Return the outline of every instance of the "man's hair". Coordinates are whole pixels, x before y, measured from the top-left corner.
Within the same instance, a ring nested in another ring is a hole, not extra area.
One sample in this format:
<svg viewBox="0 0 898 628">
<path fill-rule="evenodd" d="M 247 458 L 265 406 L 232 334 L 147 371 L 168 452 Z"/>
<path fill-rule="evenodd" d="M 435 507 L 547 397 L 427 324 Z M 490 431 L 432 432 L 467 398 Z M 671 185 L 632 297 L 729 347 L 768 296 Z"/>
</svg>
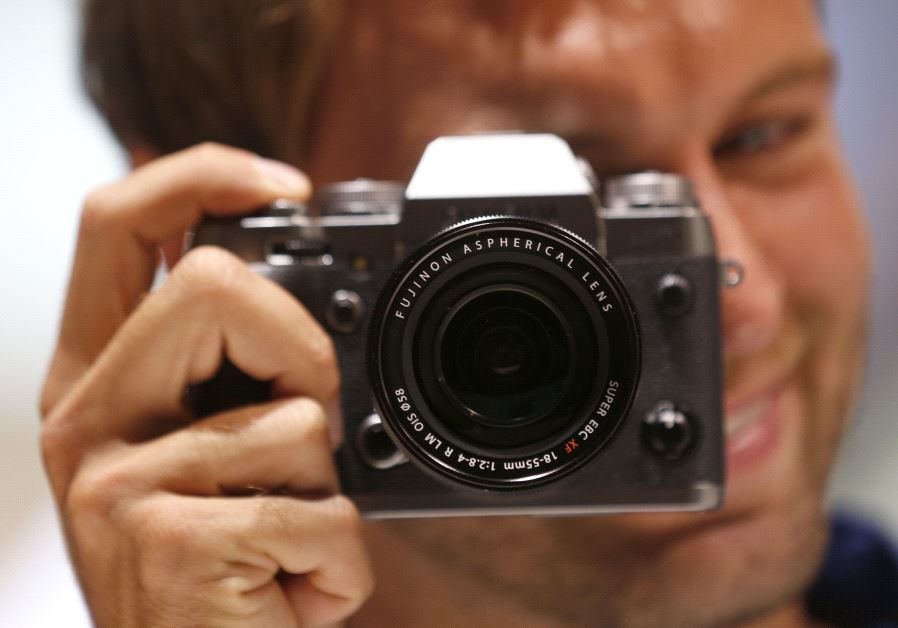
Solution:
<svg viewBox="0 0 898 628">
<path fill-rule="evenodd" d="M 87 92 L 121 143 L 127 147 L 144 147 L 166 154 L 206 140 L 247 148 L 260 154 L 299 163 L 306 144 L 305 128 L 315 90 L 324 72 L 329 49 L 340 20 L 341 4 L 335 0 L 82 0 L 81 68 Z"/>
</svg>

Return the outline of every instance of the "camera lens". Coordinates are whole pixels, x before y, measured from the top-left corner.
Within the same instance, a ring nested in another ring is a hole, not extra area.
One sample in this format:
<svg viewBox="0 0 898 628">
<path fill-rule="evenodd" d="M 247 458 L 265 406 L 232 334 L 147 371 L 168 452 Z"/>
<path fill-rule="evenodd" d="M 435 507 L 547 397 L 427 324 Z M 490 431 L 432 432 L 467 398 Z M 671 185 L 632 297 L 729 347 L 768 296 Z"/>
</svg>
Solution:
<svg viewBox="0 0 898 628">
<path fill-rule="evenodd" d="M 491 426 L 512 428 L 540 420 L 559 405 L 573 377 L 574 349 L 570 328 L 564 321 L 560 312 L 535 291 L 523 287 L 503 286 L 485 288 L 466 298 L 448 313 L 438 333 L 434 357 L 437 377 L 445 395 L 463 412 L 477 422 Z"/>
<path fill-rule="evenodd" d="M 377 409 L 390 436 L 416 463 L 444 478 L 486 488 L 516 488 L 545 482 L 568 473 L 600 450 L 627 413 L 638 381 L 639 339 L 634 310 L 618 276 L 593 248 L 564 230 L 540 221 L 507 217 L 491 217 L 467 221 L 440 233 L 409 256 L 384 288 L 372 314 L 369 332 L 369 373 Z"/>
</svg>

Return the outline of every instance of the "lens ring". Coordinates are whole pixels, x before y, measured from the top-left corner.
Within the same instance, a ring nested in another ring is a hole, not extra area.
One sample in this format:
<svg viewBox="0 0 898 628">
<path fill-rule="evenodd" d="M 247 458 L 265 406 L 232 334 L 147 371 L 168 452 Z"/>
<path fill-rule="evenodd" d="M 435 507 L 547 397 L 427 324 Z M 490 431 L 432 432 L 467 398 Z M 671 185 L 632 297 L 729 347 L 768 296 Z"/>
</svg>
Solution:
<svg viewBox="0 0 898 628">
<path fill-rule="evenodd" d="M 462 223 L 437 235 L 409 256 L 386 284 L 373 311 L 369 333 L 369 374 L 377 409 L 388 432 L 418 466 L 444 480 L 483 488 L 512 489 L 535 486 L 562 477 L 594 456 L 615 431 L 630 407 L 638 381 L 640 340 L 635 311 L 620 279 L 604 259 L 590 246 L 563 229 L 537 220 L 492 216 Z M 482 423 L 474 432 L 457 429 L 462 423 L 461 411 L 444 409 L 433 389 L 438 387 L 435 368 L 424 368 L 435 361 L 422 347 L 433 342 L 447 311 L 461 299 L 447 296 L 453 289 L 466 296 L 478 288 L 469 278 L 483 276 L 484 286 L 523 283 L 553 303 L 573 330 L 576 348 L 595 361 L 594 376 L 588 377 L 588 390 L 562 409 L 548 412 L 552 423 L 548 431 L 505 443 L 483 437 L 489 430 L 515 432 L 541 425 L 544 419 L 503 427 Z"/>
</svg>

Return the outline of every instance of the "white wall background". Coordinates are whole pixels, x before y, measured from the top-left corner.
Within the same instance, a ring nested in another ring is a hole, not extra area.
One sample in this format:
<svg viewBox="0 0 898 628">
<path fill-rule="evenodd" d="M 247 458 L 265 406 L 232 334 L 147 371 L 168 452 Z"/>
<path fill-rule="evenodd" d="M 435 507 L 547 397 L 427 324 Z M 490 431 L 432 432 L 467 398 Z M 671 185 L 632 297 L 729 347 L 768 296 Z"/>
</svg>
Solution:
<svg viewBox="0 0 898 628">
<path fill-rule="evenodd" d="M 44 369 L 53 346 L 71 255 L 80 199 L 89 187 L 117 176 L 124 166 L 104 129 L 81 98 L 76 74 L 74 2 L 70 0 L 0 0 L 0 230 L 0 627 L 90 626 L 69 568 L 42 473 L 37 446 L 37 398 Z"/>
<path fill-rule="evenodd" d="M 121 175 L 125 164 L 104 128 L 81 96 L 76 74 L 74 1 L 68 0 L 0 0 L 0 327 L 0 567 L 0 627 L 89 626 L 59 538 L 53 508 L 42 476 L 37 448 L 37 400 L 41 379 L 54 342 L 81 199 L 91 187 Z M 868 204 L 875 245 L 876 265 L 873 311 L 873 339 L 868 382 L 856 424 L 844 448 L 833 491 L 833 500 L 875 517 L 898 538 L 898 316 L 898 108 L 898 4 L 895 0 L 830 0 L 825 3 L 828 27 L 839 55 L 843 74 L 837 102 L 846 146 Z"/>
</svg>

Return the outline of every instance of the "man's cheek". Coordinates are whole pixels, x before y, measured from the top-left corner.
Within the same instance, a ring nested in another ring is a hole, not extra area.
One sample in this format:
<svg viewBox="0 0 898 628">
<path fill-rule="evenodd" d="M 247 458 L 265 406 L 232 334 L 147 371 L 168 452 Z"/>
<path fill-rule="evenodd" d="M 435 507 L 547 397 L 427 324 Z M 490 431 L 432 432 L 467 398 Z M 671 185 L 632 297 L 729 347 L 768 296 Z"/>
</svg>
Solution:
<svg viewBox="0 0 898 628">
<path fill-rule="evenodd" d="M 789 211 L 792 219 L 787 221 L 772 220 L 768 226 L 781 232 L 769 234 L 770 239 L 778 242 L 775 252 L 771 251 L 787 281 L 792 298 L 804 303 L 817 302 L 828 308 L 835 305 L 840 310 L 839 302 L 847 299 L 853 302 L 866 290 L 869 259 L 866 238 L 852 191 L 839 186 L 821 185 L 807 190 L 805 194 L 793 197 Z"/>
</svg>

